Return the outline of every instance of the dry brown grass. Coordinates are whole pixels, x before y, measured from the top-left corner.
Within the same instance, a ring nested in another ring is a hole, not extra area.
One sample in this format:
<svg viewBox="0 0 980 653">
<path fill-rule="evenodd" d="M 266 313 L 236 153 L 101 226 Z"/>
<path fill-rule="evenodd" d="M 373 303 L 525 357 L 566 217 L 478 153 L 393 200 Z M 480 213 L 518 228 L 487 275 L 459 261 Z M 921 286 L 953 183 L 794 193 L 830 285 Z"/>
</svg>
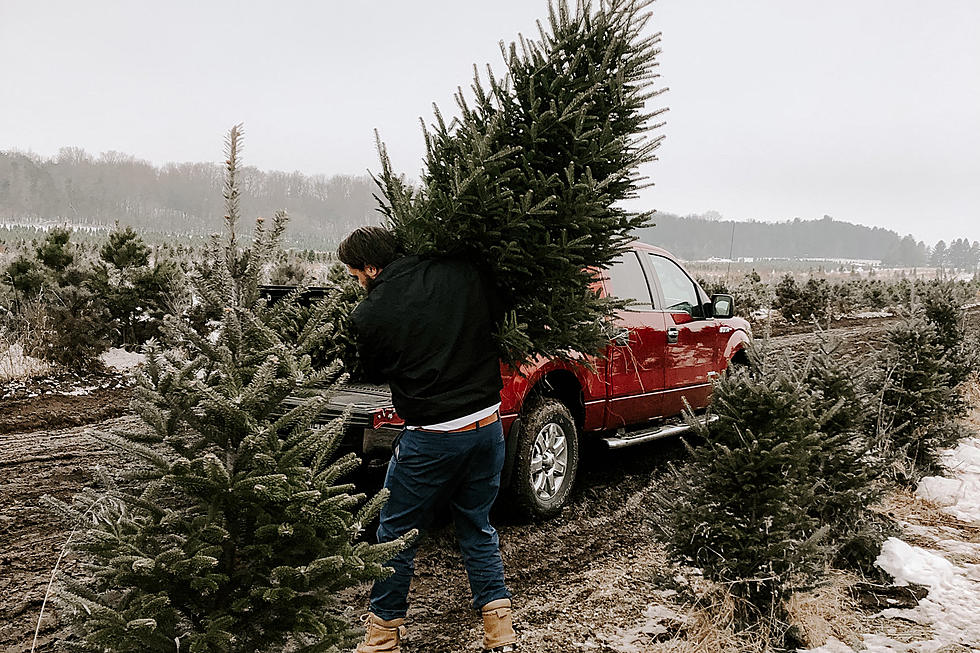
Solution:
<svg viewBox="0 0 980 653">
<path fill-rule="evenodd" d="M 980 430 L 980 373 L 964 384 L 962 388 L 963 397 L 968 407 L 967 413 L 963 420 L 974 429 Z"/>
<path fill-rule="evenodd" d="M 861 624 L 856 615 L 857 607 L 850 588 L 861 579 L 853 573 L 834 570 L 829 573 L 825 583 L 811 591 L 794 594 L 787 603 L 786 608 L 789 615 L 789 621 L 799 629 L 801 637 L 810 648 L 824 645 L 832 637 L 855 648 L 861 641 Z"/>
<path fill-rule="evenodd" d="M 698 602 L 686 611 L 686 624 L 673 638 L 652 645 L 648 650 L 658 653 L 715 653 L 723 651 L 733 653 L 769 653 L 775 650 L 772 643 L 780 639 L 775 632 L 764 624 L 752 630 L 738 630 L 735 624 L 736 600 L 724 587 L 702 580 L 703 587 L 697 588 Z"/>
</svg>

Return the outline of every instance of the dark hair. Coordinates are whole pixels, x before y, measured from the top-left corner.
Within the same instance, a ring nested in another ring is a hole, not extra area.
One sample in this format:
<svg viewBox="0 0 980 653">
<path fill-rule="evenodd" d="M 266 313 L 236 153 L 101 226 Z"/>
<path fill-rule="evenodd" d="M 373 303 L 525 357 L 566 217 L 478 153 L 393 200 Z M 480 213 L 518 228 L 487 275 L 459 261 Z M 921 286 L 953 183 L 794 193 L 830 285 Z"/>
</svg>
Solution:
<svg viewBox="0 0 980 653">
<path fill-rule="evenodd" d="M 384 227 L 374 226 L 365 226 L 357 229 L 348 235 L 340 244 L 337 251 L 338 257 L 342 262 L 354 269 L 363 270 L 369 264 L 381 270 L 401 255 L 397 241 L 393 233 Z"/>
</svg>

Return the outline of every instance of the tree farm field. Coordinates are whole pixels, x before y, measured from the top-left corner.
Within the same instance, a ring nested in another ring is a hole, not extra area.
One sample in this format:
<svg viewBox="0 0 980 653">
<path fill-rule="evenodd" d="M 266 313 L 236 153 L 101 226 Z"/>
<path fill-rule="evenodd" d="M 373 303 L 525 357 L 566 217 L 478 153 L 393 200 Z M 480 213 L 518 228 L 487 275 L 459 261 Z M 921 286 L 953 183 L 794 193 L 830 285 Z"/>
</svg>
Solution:
<svg viewBox="0 0 980 653">
<path fill-rule="evenodd" d="M 647 507 L 666 469 L 686 458 L 685 448 L 677 440 L 648 444 L 627 453 L 598 451 L 583 457 L 587 462 L 570 506 L 556 520 L 532 524 L 512 516 L 504 505 L 494 510 L 524 650 L 621 652 L 658 651 L 763 651 L 766 645 L 735 634 L 709 616 L 708 608 L 725 597 L 693 567 L 668 562 L 661 532 Z M 44 599 L 53 571 L 75 577 L 85 573 L 71 556 L 59 559 L 71 532 L 39 502 L 45 493 L 66 500 L 92 482 L 98 465 L 112 473 L 134 465 L 87 435 L 88 429 L 129 430 L 144 428 L 127 407 L 131 372 L 122 364 L 98 377 L 23 380 L 22 397 L 0 403 L 0 650 L 11 653 L 58 650 L 57 643 L 67 632 L 56 605 Z M 944 628 L 895 616 L 878 616 L 885 607 L 903 606 L 900 599 L 877 597 L 855 574 L 840 572 L 792 604 L 806 640 L 815 648 L 834 638 L 857 649 L 863 637 L 868 650 L 903 650 L 872 648 L 875 641 L 913 642 L 934 639 Z M 450 527 L 429 534 L 420 551 L 404 650 L 414 652 L 459 652 L 459 642 L 478 640 L 479 626 L 468 601 L 469 591 Z M 943 543 L 952 563 L 964 568 L 980 569 L 980 526 L 943 511 L 940 506 L 908 491 L 893 491 L 878 508 L 899 522 L 904 542 L 929 549 Z M 839 322 L 823 336 L 792 332 L 770 338 L 770 347 L 788 355 L 808 349 L 822 336 L 839 339 L 841 356 L 858 360 L 876 349 L 886 329 L 896 318 L 864 319 Z M 347 590 L 341 598 L 352 622 L 367 609 L 367 584 Z M 980 437 L 980 388 L 975 381 L 966 393 L 970 407 L 965 423 L 974 438 Z M 980 311 L 973 309 L 966 317 L 971 330 L 980 329 Z M 943 651 L 968 651 L 970 647 L 951 638 Z"/>
</svg>

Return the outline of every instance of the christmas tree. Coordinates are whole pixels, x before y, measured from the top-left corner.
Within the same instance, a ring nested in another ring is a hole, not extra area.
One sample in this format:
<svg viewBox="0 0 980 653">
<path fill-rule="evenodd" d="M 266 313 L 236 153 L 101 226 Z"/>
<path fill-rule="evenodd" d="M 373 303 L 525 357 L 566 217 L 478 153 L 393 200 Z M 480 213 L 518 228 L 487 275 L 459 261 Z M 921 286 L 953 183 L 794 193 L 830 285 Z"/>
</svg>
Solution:
<svg viewBox="0 0 980 653">
<path fill-rule="evenodd" d="M 649 213 L 630 213 L 621 202 L 634 197 L 640 185 L 639 166 L 655 159 L 654 152 L 663 137 L 649 138 L 657 111 L 648 111 L 646 102 L 661 92 L 653 87 L 660 35 L 645 35 L 651 0 L 610 0 L 599 3 L 579 2 L 572 11 L 564 0 L 550 5 L 548 28 L 539 25 L 541 37 L 502 48 L 507 72 L 499 79 L 489 71 L 486 84 L 476 75 L 471 102 L 458 92 L 459 117 L 447 122 L 436 108 L 435 125 L 425 131 L 426 157 L 419 187 L 411 188 L 393 171 L 385 149 L 379 140 L 382 168 L 378 181 L 381 191 L 381 209 L 409 254 L 464 257 L 483 266 L 493 278 L 508 314 L 499 333 L 502 355 L 512 363 L 535 355 L 560 356 L 597 352 L 608 342 L 602 323 L 619 304 L 599 299 L 590 289 L 599 268 L 608 266 L 630 241 L 632 230 L 648 224 Z"/>
<path fill-rule="evenodd" d="M 886 537 L 895 531 L 895 525 L 870 508 L 882 497 L 884 489 L 884 464 L 866 433 L 866 425 L 871 416 L 868 399 L 863 392 L 861 373 L 837 357 L 833 343 L 823 341 L 811 354 L 802 372 L 802 382 L 808 393 L 808 399 L 821 433 L 819 449 L 813 457 L 809 477 L 818 481 L 813 504 L 809 512 L 828 528 L 827 542 L 834 549 L 834 562 L 840 567 L 855 568 L 867 574 L 880 573 L 873 564 Z"/>
<path fill-rule="evenodd" d="M 946 359 L 951 385 L 956 386 L 962 383 L 980 371 L 980 347 L 975 334 L 971 336 L 966 327 L 964 305 L 970 303 L 975 292 L 971 287 L 945 280 L 937 280 L 925 286 L 922 296 L 922 307 L 926 321 L 936 329 L 939 344 Z"/>
<path fill-rule="evenodd" d="M 785 598 L 819 578 L 828 561 L 835 558 L 859 567 L 868 563 L 865 553 L 882 540 L 885 525 L 875 521 L 866 506 L 881 494 L 876 480 L 880 467 L 869 454 L 871 447 L 858 433 L 867 411 L 847 369 L 825 351 L 817 350 L 803 368 L 773 354 L 764 346 L 750 349 L 750 366 L 733 369 L 714 389 L 712 410 L 718 418 L 706 426 L 690 420 L 706 443 L 691 450 L 691 461 L 674 476 L 659 498 L 672 551 L 703 569 L 706 577 L 725 584 L 738 601 L 736 616 L 746 625 L 762 621 L 777 622 L 783 613 Z"/>
<path fill-rule="evenodd" d="M 176 306 L 187 303 L 182 271 L 176 262 L 158 256 L 152 261 L 150 249 L 130 226 L 123 228 L 118 225 L 109 233 L 107 241 L 99 250 L 99 262 L 92 266 L 87 284 L 100 298 L 110 317 L 114 344 L 118 346 L 141 344 L 158 335 L 164 316 L 174 312 Z"/>
<path fill-rule="evenodd" d="M 714 389 L 713 408 L 719 418 L 708 427 L 697 427 L 706 443 L 691 450 L 691 461 L 673 480 L 674 487 L 664 493 L 671 548 L 676 555 L 689 558 L 712 580 L 725 583 L 738 601 L 736 616 L 746 625 L 781 614 L 783 601 L 793 589 L 813 579 L 826 558 L 820 521 L 809 510 L 815 503 L 816 482 L 808 474 L 820 445 L 820 435 L 804 389 L 790 366 L 754 352 L 755 369 L 739 368 L 731 373 Z"/>
<path fill-rule="evenodd" d="M 926 320 L 919 306 L 913 305 L 912 310 L 887 332 L 883 348 L 879 351 L 876 372 L 869 384 L 877 410 L 876 419 L 871 425 L 871 430 L 879 439 L 883 452 L 893 463 L 899 480 L 915 483 L 921 475 L 941 472 L 940 453 L 963 435 L 954 420 L 962 414 L 964 404 L 954 388 L 950 373 L 950 366 L 943 349 L 943 340 L 933 324 Z"/>
<path fill-rule="evenodd" d="M 279 212 L 268 226 L 259 218 L 251 245 L 240 245 L 236 231 L 239 215 L 237 175 L 241 131 L 236 126 L 228 138 L 225 239 L 211 244 L 208 265 L 195 278 L 197 298 L 222 317 L 200 331 L 173 317 L 167 320 L 163 343 L 150 345 L 133 405 L 148 427 L 145 433 L 96 433 L 97 438 L 126 452 L 143 464 L 126 472 L 119 483 L 103 474 L 103 488 L 84 491 L 71 505 L 49 498 L 47 502 L 77 526 L 78 536 L 72 546 L 91 574 L 91 581 L 64 580 L 60 595 L 75 625 L 74 649 L 85 651 L 338 651 L 355 637 L 333 598 L 339 589 L 384 575 L 384 563 L 407 543 L 403 540 L 377 546 L 356 541 L 363 527 L 376 515 L 387 496 L 382 492 L 369 501 L 340 479 L 359 464 L 354 454 L 335 457 L 345 428 L 341 418 L 325 425 L 315 423 L 333 384 L 342 381 L 339 363 L 320 368 L 311 364 L 311 355 L 331 332 L 328 301 L 309 310 L 305 323 L 285 337 L 276 330 L 297 301 L 297 293 L 270 307 L 259 295 L 258 280 L 263 267 L 277 251 L 287 219 Z"/>
</svg>

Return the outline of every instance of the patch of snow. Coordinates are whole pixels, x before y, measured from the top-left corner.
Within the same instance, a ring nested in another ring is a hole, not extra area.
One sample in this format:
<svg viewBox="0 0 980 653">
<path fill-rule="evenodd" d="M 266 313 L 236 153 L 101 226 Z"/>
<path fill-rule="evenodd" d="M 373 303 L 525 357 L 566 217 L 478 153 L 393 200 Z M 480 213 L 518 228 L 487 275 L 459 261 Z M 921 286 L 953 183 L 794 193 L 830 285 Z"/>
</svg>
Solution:
<svg viewBox="0 0 980 653">
<path fill-rule="evenodd" d="M 4 352 L 0 352 L 0 379 L 7 380 L 36 376 L 46 373 L 50 368 L 49 364 L 44 361 L 25 354 L 21 344 L 13 344 Z"/>
<path fill-rule="evenodd" d="M 931 626 L 937 638 L 946 644 L 953 643 L 968 646 L 980 646 L 980 622 L 977 618 L 977 609 L 980 604 L 980 582 L 970 577 L 970 570 L 954 565 L 937 553 L 909 545 L 895 538 L 891 538 L 885 542 L 876 564 L 895 577 L 897 584 L 916 583 L 929 587 L 929 594 L 913 609 L 885 609 L 880 616 L 906 619 Z"/>
<path fill-rule="evenodd" d="M 103 353 L 99 358 L 105 366 L 120 371 L 125 371 L 130 370 L 143 363 L 145 359 L 145 355 L 137 352 L 129 352 L 123 349 L 116 348 L 112 348 Z"/>
<path fill-rule="evenodd" d="M 902 619 L 930 627 L 935 634 L 932 640 L 903 643 L 883 636 L 867 634 L 863 636 L 863 651 L 870 653 L 930 653 L 957 644 L 977 650 L 980 645 L 980 622 L 977 618 L 977 610 L 980 605 L 980 579 L 975 565 L 959 566 L 952 564 L 938 553 L 910 545 L 896 538 L 889 538 L 884 544 L 875 564 L 893 576 L 898 586 L 913 583 L 928 586 L 928 595 L 913 609 L 888 608 L 879 613 L 881 617 Z M 822 646 L 811 650 L 808 653 L 853 653 L 853 649 L 835 639 Z"/>
<path fill-rule="evenodd" d="M 980 651 L 980 564 L 955 565 L 943 555 L 975 558 L 980 548 L 980 544 L 947 539 L 930 535 L 939 551 L 912 546 L 896 538 L 888 538 L 875 564 L 894 577 L 898 585 L 913 583 L 928 587 L 928 595 L 913 609 L 890 608 L 878 613 L 880 617 L 903 619 L 927 626 L 935 633 L 931 640 L 905 643 L 883 636 L 864 634 L 862 650 L 871 653 L 933 653 L 957 645 Z M 974 437 L 962 440 L 956 449 L 944 452 L 944 461 L 948 468 L 950 478 L 930 477 L 923 479 L 916 491 L 917 495 L 939 504 L 948 512 L 965 521 L 980 525 L 980 439 Z M 836 639 L 832 639 L 822 647 L 810 649 L 809 653 L 853 653 L 853 649 Z M 906 525 L 906 530 L 913 534 L 915 530 Z"/>
<path fill-rule="evenodd" d="M 809 649 L 809 653 L 854 653 L 853 649 L 846 644 L 840 641 L 834 637 L 830 637 L 826 644 L 820 647 L 813 649 Z"/>
<path fill-rule="evenodd" d="M 686 623 L 687 619 L 665 605 L 648 605 L 643 614 L 643 619 L 632 628 L 616 628 L 614 633 L 609 634 L 599 633 L 598 636 L 608 648 L 621 653 L 640 653 L 648 648 L 650 643 L 658 638 L 669 636 L 671 629 L 663 623 L 673 626 L 676 631 L 678 625 Z"/>
<path fill-rule="evenodd" d="M 894 314 L 888 311 L 882 310 L 877 311 L 865 311 L 856 313 L 852 313 L 849 317 L 856 319 L 870 319 L 879 318 L 877 319 L 892 317 Z"/>
<path fill-rule="evenodd" d="M 944 462 L 950 471 L 951 478 L 935 477 L 923 478 L 916 491 L 917 495 L 942 506 L 945 511 L 967 522 L 980 523 L 980 441 L 976 438 L 963 439 L 955 450 L 944 452 Z"/>
<path fill-rule="evenodd" d="M 69 391 L 64 392 L 61 394 L 68 396 L 86 396 L 90 394 L 95 390 L 98 389 L 97 386 L 89 386 L 85 387 L 81 387 L 75 388 Z"/>
</svg>

